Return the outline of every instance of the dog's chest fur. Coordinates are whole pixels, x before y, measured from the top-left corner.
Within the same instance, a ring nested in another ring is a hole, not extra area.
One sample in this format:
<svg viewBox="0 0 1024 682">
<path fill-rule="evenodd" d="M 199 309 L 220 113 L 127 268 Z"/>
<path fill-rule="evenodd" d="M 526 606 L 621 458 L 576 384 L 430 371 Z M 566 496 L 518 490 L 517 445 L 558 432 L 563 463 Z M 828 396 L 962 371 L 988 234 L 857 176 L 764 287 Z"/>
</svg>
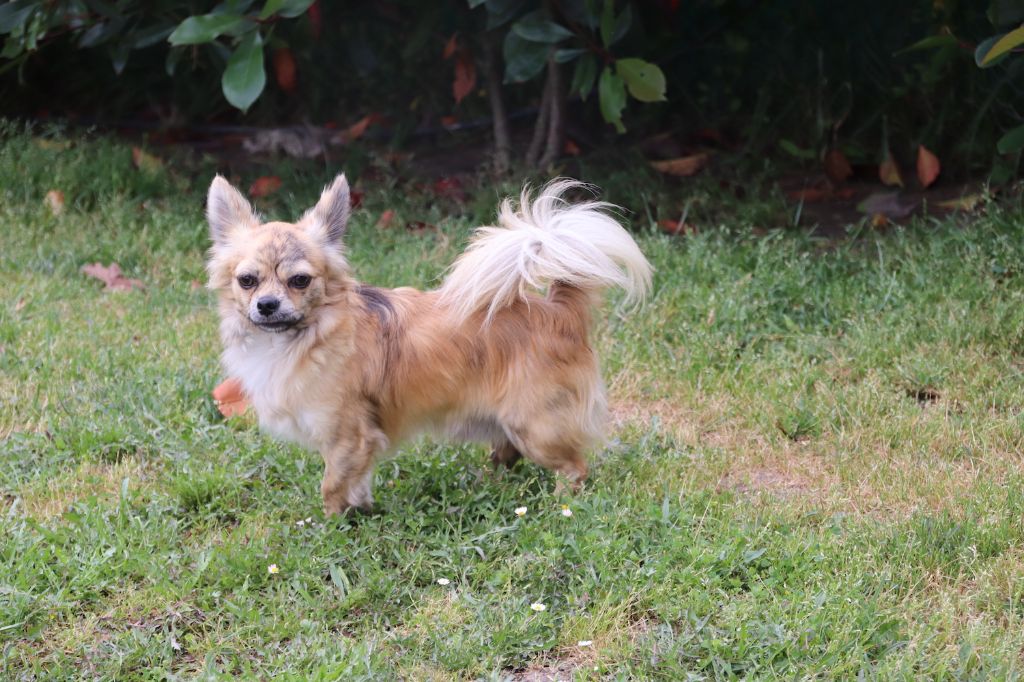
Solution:
<svg viewBox="0 0 1024 682">
<path fill-rule="evenodd" d="M 318 400 L 319 386 L 324 378 L 322 363 L 316 362 L 316 350 L 311 353 L 299 348 L 289 334 L 254 334 L 226 347 L 223 358 L 226 368 L 231 375 L 240 379 L 259 419 L 261 427 L 279 437 L 313 448 L 322 447 L 331 438 L 333 417 L 324 404 Z"/>
</svg>

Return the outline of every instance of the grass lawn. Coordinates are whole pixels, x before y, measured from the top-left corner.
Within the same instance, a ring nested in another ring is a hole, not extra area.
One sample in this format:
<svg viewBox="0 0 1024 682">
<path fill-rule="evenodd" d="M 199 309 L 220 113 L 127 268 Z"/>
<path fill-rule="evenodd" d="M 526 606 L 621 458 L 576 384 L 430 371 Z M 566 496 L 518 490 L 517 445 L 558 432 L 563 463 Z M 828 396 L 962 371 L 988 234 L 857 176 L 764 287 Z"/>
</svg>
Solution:
<svg viewBox="0 0 1024 682">
<path fill-rule="evenodd" d="M 7 679 L 550 679 L 946 679 L 1019 677 L 1024 669 L 1024 492 L 1021 473 L 1024 395 L 1024 224 L 1018 203 L 988 203 L 981 212 L 823 244 L 785 226 L 785 212 L 769 188 L 742 203 L 721 194 L 711 177 L 673 185 L 642 170 L 592 175 L 630 210 L 639 241 L 657 269 L 653 299 L 632 313 L 608 301 L 596 335 L 612 400 L 611 442 L 592 456 L 592 476 L 583 493 L 557 499 L 552 476 L 528 463 L 492 477 L 483 448 L 416 441 L 377 469 L 375 515 L 326 521 L 320 510 L 320 457 L 261 435 L 248 418 L 220 419 L 208 393 L 219 380 L 217 325 L 211 294 L 200 286 L 207 236 L 201 209 L 213 162 L 135 170 L 129 148 L 109 141 L 26 135 L 7 126 L 0 135 L 0 434 L 0 677 Z M 462 204 L 377 173 L 352 221 L 348 244 L 358 276 L 372 284 L 431 286 L 456 254 L 472 225 L 491 219 L 498 196 L 517 187 L 479 184 Z M 313 201 L 333 169 L 281 171 L 284 188 L 261 204 L 272 215 L 294 217 Z M 698 235 L 673 238 L 652 232 L 643 203 L 678 200 L 681 192 L 705 227 Z M 145 290 L 107 294 L 80 267 L 117 261 Z M 51 188 L 64 191 L 65 211 L 55 217 L 42 199 Z M 375 225 L 385 209 L 396 211 L 390 228 Z M 413 219 L 438 229 L 406 230 Z"/>
</svg>

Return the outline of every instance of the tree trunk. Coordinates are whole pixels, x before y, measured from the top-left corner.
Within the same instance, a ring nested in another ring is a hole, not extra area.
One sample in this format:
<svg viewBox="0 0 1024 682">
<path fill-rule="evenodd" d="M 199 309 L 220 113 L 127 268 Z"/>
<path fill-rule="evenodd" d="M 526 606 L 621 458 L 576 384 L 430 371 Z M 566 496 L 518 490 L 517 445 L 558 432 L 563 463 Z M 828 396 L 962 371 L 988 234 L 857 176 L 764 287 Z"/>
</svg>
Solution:
<svg viewBox="0 0 1024 682">
<path fill-rule="evenodd" d="M 497 173 L 502 174 L 507 173 L 511 164 L 510 154 L 511 148 L 508 119 L 503 100 L 500 55 L 498 47 L 498 37 L 496 32 L 491 31 L 484 37 L 485 49 L 485 65 L 489 99 L 493 122 L 493 129 L 495 145 L 494 152 L 494 166 Z"/>
<path fill-rule="evenodd" d="M 547 139 L 544 153 L 539 162 L 540 168 L 547 168 L 558 158 L 564 145 L 565 129 L 565 107 L 566 103 L 565 90 L 563 83 L 563 68 L 551 56 L 548 62 L 548 78 L 550 82 L 550 95 Z"/>
<path fill-rule="evenodd" d="M 532 168 L 537 165 L 545 140 L 551 114 L 550 110 L 552 95 L 552 84 L 549 72 L 546 78 L 532 137 L 525 159 L 527 166 Z"/>
</svg>

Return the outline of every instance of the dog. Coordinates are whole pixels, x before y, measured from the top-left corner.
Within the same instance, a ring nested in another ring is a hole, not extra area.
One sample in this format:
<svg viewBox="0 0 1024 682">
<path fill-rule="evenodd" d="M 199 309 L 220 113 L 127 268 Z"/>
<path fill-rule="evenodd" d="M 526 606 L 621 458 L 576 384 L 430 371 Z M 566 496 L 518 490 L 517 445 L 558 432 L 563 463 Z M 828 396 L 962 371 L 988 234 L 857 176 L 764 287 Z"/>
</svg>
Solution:
<svg viewBox="0 0 1024 682">
<path fill-rule="evenodd" d="M 245 197 L 220 175 L 213 180 L 208 193 L 207 216 L 212 242 L 207 265 L 210 288 L 217 292 L 224 370 L 241 383 L 264 431 L 319 451 L 326 465 L 321 486 L 324 509 L 328 515 L 371 506 L 374 461 L 420 431 L 432 430 L 456 439 L 491 444 L 493 465 L 513 465 L 521 456 L 562 476 L 577 488 L 587 475 L 586 451 L 601 442 L 607 402 L 597 358 L 588 341 L 593 309 L 602 290 L 615 286 L 625 289 L 627 302 L 640 303 L 650 288 L 652 269 L 633 239 L 609 211 L 615 207 L 597 200 L 571 204 L 564 195 L 587 187 L 572 180 L 553 180 L 534 198 L 524 189 L 517 207 L 507 198 L 501 205 L 496 226 L 479 228 L 438 289 L 424 292 L 412 288 L 382 289 L 357 282 L 347 261 L 343 241 L 350 213 L 349 186 L 343 174 L 325 188 L 317 204 L 294 223 L 262 222 Z"/>
</svg>

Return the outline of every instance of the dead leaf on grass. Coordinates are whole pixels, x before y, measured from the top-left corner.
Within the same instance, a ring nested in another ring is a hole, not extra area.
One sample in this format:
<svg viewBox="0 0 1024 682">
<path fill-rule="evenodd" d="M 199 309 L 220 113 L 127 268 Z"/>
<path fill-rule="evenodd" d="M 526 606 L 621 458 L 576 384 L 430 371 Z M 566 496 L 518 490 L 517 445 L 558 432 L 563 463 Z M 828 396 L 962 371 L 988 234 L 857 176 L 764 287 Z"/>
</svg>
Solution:
<svg viewBox="0 0 1024 682">
<path fill-rule="evenodd" d="M 141 289 L 145 287 L 139 279 L 125 278 L 120 267 L 117 263 L 113 263 L 109 266 L 104 266 L 98 262 L 92 264 L 88 264 L 82 267 L 81 271 L 85 274 L 100 280 L 106 284 L 104 291 L 130 291 L 134 289 Z"/>
<path fill-rule="evenodd" d="M 438 228 L 434 225 L 423 221 L 410 221 L 406 223 L 406 229 L 412 232 L 419 233 L 429 231 L 436 231 Z"/>
<path fill-rule="evenodd" d="M 132 147 L 132 164 L 139 170 L 148 173 L 156 174 L 163 168 L 163 161 L 156 156 L 147 152 L 139 147 Z"/>
<path fill-rule="evenodd" d="M 682 157 L 660 161 L 653 161 L 649 164 L 656 170 L 667 174 L 686 177 L 693 175 L 705 167 L 709 161 L 710 155 L 707 153 L 700 153 Z"/>
<path fill-rule="evenodd" d="M 936 206 L 943 209 L 955 211 L 961 211 L 970 212 L 975 210 L 980 207 L 984 200 L 983 194 L 975 193 L 954 199 L 937 202 Z"/>
<path fill-rule="evenodd" d="M 395 210 L 388 209 L 383 211 L 378 220 L 375 226 L 379 229 L 387 229 L 393 221 L 395 216 Z"/>
<path fill-rule="evenodd" d="M 59 190 L 50 190 L 45 196 L 44 200 L 52 215 L 57 216 L 61 215 L 63 213 L 65 205 L 65 198 L 63 193 Z"/>
<path fill-rule="evenodd" d="M 657 223 L 660 230 L 668 234 L 674 235 L 693 234 L 697 234 L 697 229 L 694 225 L 677 220 L 665 219 L 660 219 Z"/>
</svg>

